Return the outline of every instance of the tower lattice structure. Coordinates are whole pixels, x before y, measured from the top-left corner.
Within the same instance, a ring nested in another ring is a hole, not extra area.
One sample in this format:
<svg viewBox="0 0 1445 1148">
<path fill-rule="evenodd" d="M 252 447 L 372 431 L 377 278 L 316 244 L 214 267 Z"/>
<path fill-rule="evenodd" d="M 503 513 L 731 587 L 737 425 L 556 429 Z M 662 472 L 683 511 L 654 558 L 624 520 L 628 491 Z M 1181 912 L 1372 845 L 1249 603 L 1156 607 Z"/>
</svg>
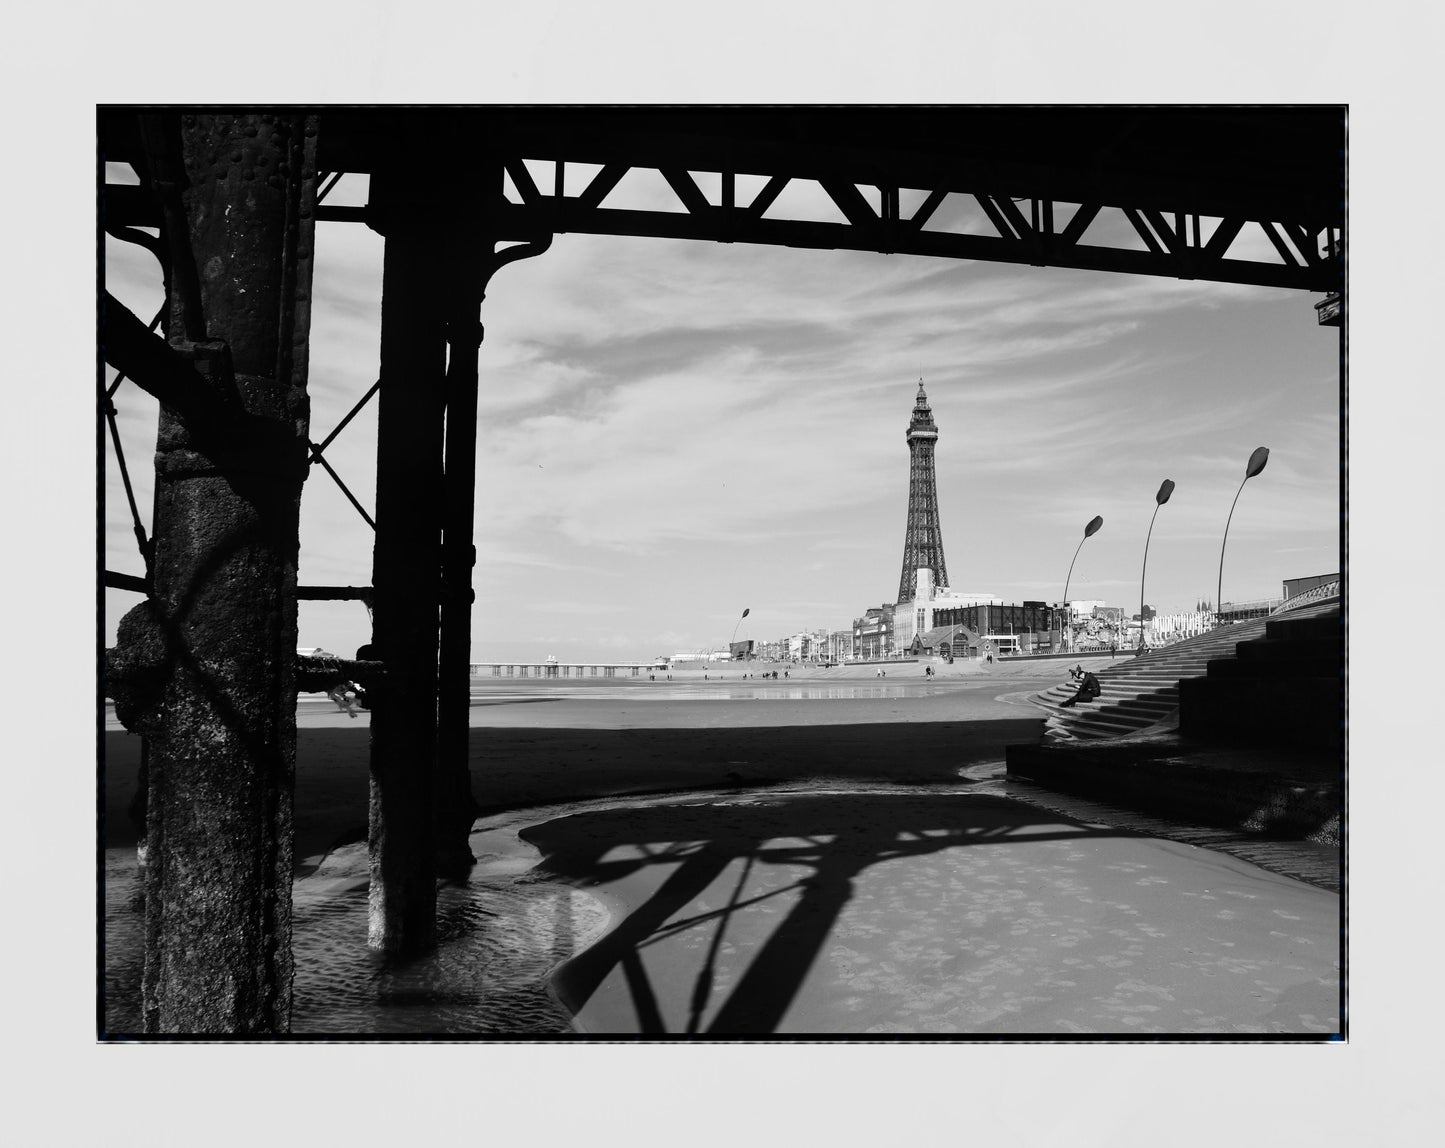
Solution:
<svg viewBox="0 0 1445 1148">
<path fill-rule="evenodd" d="M 934 467 L 934 451 L 938 435 L 922 380 L 920 380 L 914 408 L 906 432 L 910 453 L 909 503 L 901 573 L 897 602 L 913 601 L 916 591 L 916 570 L 928 567 L 933 573 L 933 585 L 949 586 L 942 539 Z"/>
</svg>

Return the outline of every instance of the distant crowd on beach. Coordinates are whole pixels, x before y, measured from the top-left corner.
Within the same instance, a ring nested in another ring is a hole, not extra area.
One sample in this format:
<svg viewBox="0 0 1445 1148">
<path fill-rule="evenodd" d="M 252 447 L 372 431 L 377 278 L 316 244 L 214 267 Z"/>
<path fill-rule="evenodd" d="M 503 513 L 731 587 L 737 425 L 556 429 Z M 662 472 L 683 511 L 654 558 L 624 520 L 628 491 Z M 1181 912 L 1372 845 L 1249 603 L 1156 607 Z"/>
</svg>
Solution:
<svg viewBox="0 0 1445 1148">
<path fill-rule="evenodd" d="M 770 672 L 764 672 L 760 677 L 767 679 L 777 680 L 779 676 L 778 671 L 774 670 Z M 745 672 L 741 676 L 743 680 L 756 679 L 758 674 Z M 649 680 L 654 681 L 658 680 L 656 673 L 649 673 Z M 704 672 L 704 681 L 711 681 L 711 675 Z M 669 681 L 673 680 L 673 675 L 669 673 L 665 675 L 665 680 Z M 789 672 L 785 669 L 782 676 L 785 680 L 789 677 Z M 725 680 L 725 675 L 719 673 L 718 680 Z"/>
</svg>

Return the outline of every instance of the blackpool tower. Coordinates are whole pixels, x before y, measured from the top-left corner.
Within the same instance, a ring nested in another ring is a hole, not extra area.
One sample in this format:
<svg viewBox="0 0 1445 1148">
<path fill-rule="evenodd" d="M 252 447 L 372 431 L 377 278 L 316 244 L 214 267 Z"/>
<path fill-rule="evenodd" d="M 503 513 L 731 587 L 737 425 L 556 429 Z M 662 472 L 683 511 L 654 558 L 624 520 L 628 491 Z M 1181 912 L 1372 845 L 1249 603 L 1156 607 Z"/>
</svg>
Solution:
<svg viewBox="0 0 1445 1148">
<path fill-rule="evenodd" d="M 934 468 L 934 449 L 938 433 L 921 379 L 906 436 L 910 452 L 910 473 L 907 524 L 897 602 L 913 601 L 916 591 L 916 572 L 923 567 L 932 571 L 932 585 L 949 586 L 942 540 Z"/>
</svg>

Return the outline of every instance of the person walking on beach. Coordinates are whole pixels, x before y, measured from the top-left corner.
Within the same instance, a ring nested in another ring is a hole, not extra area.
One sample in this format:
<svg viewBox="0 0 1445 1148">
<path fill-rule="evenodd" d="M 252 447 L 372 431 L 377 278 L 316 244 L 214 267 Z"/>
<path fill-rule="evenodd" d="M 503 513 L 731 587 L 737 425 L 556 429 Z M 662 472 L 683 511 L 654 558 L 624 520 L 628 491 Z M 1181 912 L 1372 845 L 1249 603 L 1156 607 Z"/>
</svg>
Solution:
<svg viewBox="0 0 1445 1148">
<path fill-rule="evenodd" d="M 360 687 L 351 681 L 342 680 L 335 683 L 328 692 L 328 696 L 339 708 L 342 712 L 346 712 L 353 720 L 357 717 L 359 712 L 355 705 L 360 695 Z"/>
</svg>

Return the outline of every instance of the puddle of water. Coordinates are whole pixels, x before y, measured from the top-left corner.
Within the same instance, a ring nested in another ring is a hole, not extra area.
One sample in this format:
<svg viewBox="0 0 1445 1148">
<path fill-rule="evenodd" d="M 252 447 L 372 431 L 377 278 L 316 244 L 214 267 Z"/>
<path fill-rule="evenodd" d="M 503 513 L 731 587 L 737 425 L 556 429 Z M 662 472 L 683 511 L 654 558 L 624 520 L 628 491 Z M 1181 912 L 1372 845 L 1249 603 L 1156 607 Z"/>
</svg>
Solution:
<svg viewBox="0 0 1445 1148">
<path fill-rule="evenodd" d="M 438 949 L 424 957 L 403 961 L 390 960 L 367 948 L 367 888 L 354 872 L 365 872 L 365 845 L 337 852 L 314 877 L 295 882 L 293 908 L 294 968 L 292 1034 L 479 1034 L 542 1035 L 572 1032 L 570 1015 L 546 991 L 547 976 L 558 964 L 592 942 L 607 927 L 609 912 L 597 899 L 559 884 L 518 879 L 533 863 L 528 858 L 482 854 L 476 872 L 466 885 L 438 888 Z M 114 850 L 106 867 L 106 1029 L 115 1034 L 141 1033 L 140 994 L 144 941 L 144 910 L 138 893 L 140 877 L 132 851 Z"/>
</svg>

